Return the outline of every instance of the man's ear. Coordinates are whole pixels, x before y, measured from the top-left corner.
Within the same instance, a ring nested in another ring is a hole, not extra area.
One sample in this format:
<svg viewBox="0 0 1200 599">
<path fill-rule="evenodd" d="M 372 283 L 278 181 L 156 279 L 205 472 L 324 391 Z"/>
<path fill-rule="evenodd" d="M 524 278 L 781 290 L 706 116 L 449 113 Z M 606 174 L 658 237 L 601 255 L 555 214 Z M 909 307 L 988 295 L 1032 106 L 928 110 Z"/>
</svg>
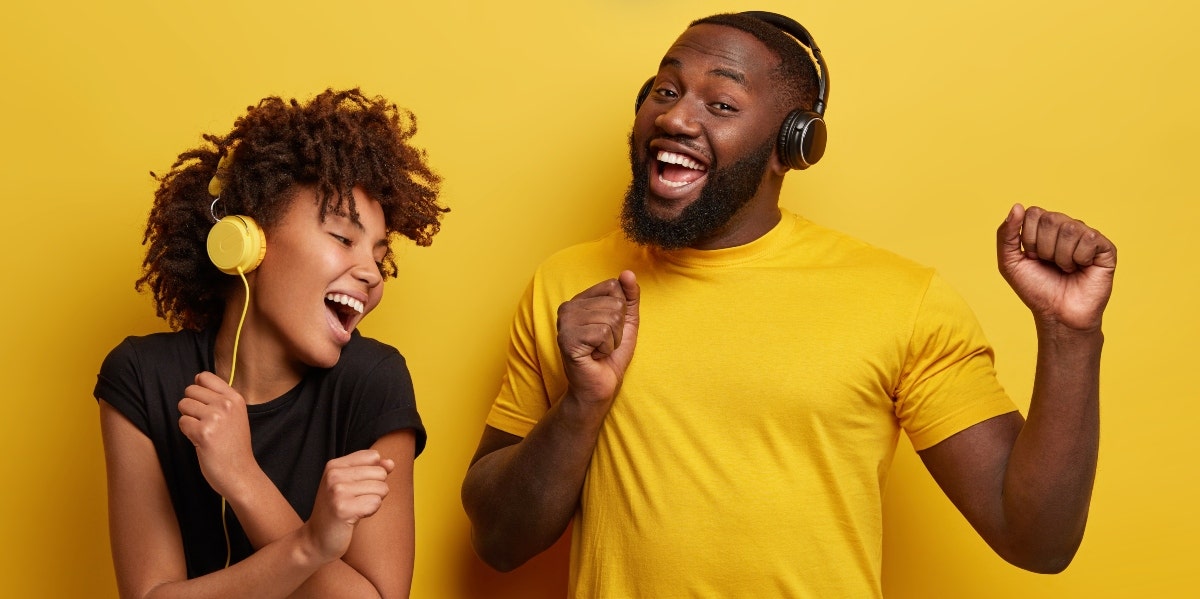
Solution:
<svg viewBox="0 0 1200 599">
<path fill-rule="evenodd" d="M 777 145 L 772 151 L 769 161 L 768 167 L 772 174 L 782 177 L 792 169 L 785 164 L 783 162 L 780 158 Z"/>
</svg>

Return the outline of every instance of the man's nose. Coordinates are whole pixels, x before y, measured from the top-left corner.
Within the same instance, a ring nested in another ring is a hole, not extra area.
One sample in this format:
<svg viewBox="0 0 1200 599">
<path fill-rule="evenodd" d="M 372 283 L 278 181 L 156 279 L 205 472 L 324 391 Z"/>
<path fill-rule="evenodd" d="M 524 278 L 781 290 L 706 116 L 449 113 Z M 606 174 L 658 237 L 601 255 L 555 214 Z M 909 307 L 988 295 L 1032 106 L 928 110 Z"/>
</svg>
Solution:
<svg viewBox="0 0 1200 599">
<path fill-rule="evenodd" d="M 654 120 L 655 126 L 667 134 L 694 137 L 699 135 L 701 129 L 697 116 L 697 109 L 703 109 L 695 101 L 684 95 L 667 106 L 666 110 L 658 115 Z"/>
</svg>

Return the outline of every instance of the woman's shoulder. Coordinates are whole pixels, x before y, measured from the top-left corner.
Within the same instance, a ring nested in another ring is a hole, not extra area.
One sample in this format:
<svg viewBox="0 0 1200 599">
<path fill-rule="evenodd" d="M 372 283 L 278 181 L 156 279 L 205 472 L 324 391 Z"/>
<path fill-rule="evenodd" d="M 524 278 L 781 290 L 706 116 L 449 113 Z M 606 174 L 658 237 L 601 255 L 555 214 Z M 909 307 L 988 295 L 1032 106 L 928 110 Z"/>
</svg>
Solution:
<svg viewBox="0 0 1200 599">
<path fill-rule="evenodd" d="M 211 345 L 205 332 L 179 331 L 127 337 L 111 350 L 102 363 L 93 393 L 94 397 L 104 401 L 116 408 L 141 430 L 153 439 L 157 433 L 152 434 L 158 424 L 179 417 L 163 418 L 182 395 L 182 391 L 193 379 L 196 373 L 210 368 Z"/>
<path fill-rule="evenodd" d="M 110 351 L 104 363 L 123 362 L 133 362 L 139 364 L 161 364 L 167 362 L 178 362 L 182 357 L 185 361 L 196 360 L 204 361 L 204 356 L 210 354 L 212 335 L 209 331 L 180 330 L 182 331 L 160 332 L 143 335 L 128 336 Z"/>
</svg>

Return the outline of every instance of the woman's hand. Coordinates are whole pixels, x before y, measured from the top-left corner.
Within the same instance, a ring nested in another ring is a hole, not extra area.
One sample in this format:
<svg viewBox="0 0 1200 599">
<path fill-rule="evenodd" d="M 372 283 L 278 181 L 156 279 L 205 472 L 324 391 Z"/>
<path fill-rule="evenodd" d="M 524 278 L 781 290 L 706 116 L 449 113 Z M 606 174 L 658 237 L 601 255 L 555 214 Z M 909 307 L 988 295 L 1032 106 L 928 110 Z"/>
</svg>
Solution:
<svg viewBox="0 0 1200 599">
<path fill-rule="evenodd" d="M 320 560 L 329 561 L 340 558 L 348 550 L 355 527 L 361 519 L 374 515 L 379 509 L 388 493 L 387 477 L 395 467 L 393 460 L 381 458 L 378 451 L 370 449 L 355 452 L 328 462 L 318 489 L 311 516 L 303 527 L 312 548 Z"/>
<path fill-rule="evenodd" d="M 180 431 L 195 445 L 202 473 L 212 488 L 224 498 L 238 492 L 247 475 L 261 470 L 253 454 L 245 399 L 221 378 L 210 372 L 202 372 L 195 376 L 195 383 L 186 388 L 184 398 L 177 404 L 181 415 L 179 422 Z"/>
</svg>

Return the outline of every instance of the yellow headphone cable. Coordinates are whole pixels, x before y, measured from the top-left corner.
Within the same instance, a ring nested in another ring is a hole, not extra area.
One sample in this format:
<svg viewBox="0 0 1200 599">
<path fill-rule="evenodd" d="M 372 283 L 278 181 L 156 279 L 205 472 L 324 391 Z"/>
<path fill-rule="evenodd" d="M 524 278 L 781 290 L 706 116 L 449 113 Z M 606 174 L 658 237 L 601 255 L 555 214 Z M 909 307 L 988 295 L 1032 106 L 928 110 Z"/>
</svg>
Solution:
<svg viewBox="0 0 1200 599">
<path fill-rule="evenodd" d="M 250 301 L 250 289 L 243 269 L 238 266 L 237 271 L 243 283 L 246 296 L 235 334 L 228 385 L 232 388 L 236 370 L 238 348 L 240 341 L 240 337 Z M 221 500 L 221 516 L 226 548 L 226 559 L 224 567 L 229 567 L 231 560 L 231 544 L 226 514 L 227 510 L 227 501 L 222 495 Z"/>
</svg>

